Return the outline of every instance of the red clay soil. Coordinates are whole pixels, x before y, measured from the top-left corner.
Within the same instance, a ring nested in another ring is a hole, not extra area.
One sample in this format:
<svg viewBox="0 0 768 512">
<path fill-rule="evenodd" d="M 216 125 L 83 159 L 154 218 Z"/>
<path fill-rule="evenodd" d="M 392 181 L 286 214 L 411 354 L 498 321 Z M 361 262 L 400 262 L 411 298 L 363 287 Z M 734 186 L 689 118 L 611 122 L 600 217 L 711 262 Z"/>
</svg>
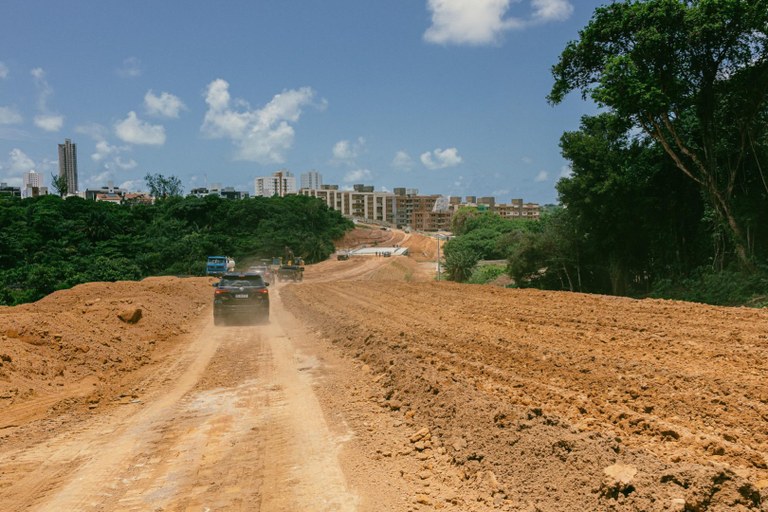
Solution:
<svg viewBox="0 0 768 512">
<path fill-rule="evenodd" d="M 37 303 L 0 309 L 0 499 L 6 510 L 28 510 L 42 504 L 82 503 L 80 510 L 212 510 L 475 511 L 768 511 L 768 310 L 692 304 L 434 282 L 434 239 L 395 230 L 357 230 L 339 245 L 344 248 L 376 243 L 410 247 L 410 257 L 359 257 L 307 266 L 304 282 L 271 288 L 276 312 L 268 326 L 217 328 L 212 326 L 210 278 L 152 278 L 139 282 L 91 283 L 55 293 Z M 116 463 L 101 448 L 105 432 L 123 433 Z M 326 505 L 305 506 L 322 489 L 331 493 Z M 333 465 L 335 445 L 343 474 Z M 132 454 L 132 446 L 144 442 L 143 452 Z M 317 401 L 323 413 L 313 413 Z"/>
<path fill-rule="evenodd" d="M 459 510 L 765 510 L 768 491 L 768 313 L 764 310 L 713 307 L 680 302 L 645 300 L 440 283 L 409 283 L 342 281 L 288 287 L 282 294 L 285 303 L 302 321 L 315 325 L 327 341 L 370 368 L 379 383 L 377 402 L 393 416 L 429 433 L 429 442 L 416 446 L 415 456 L 429 454 L 423 467 L 432 482 L 425 502 Z M 401 448 L 380 437 L 377 449 L 396 453 Z"/>
</svg>

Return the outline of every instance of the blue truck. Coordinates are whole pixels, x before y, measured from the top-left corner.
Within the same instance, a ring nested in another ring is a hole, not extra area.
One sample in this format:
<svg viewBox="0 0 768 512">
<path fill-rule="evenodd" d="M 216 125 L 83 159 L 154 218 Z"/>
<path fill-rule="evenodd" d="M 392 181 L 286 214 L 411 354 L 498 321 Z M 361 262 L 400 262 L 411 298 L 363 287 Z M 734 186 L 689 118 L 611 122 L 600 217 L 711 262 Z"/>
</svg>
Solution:
<svg viewBox="0 0 768 512">
<path fill-rule="evenodd" d="M 220 276 L 228 272 L 234 271 L 235 267 L 235 262 L 233 258 L 226 256 L 210 256 L 207 258 L 206 271 L 206 275 L 211 276 Z"/>
</svg>

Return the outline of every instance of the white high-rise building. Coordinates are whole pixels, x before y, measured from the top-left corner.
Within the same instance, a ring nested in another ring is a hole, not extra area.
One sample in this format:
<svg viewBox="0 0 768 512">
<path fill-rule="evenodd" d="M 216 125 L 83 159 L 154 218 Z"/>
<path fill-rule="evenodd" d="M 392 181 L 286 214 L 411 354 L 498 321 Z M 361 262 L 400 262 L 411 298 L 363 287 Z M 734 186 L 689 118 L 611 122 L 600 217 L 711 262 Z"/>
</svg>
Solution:
<svg viewBox="0 0 768 512">
<path fill-rule="evenodd" d="M 315 171 L 310 171 L 301 174 L 300 177 L 301 189 L 310 189 L 317 190 L 322 188 L 322 176 L 319 172 Z"/>
<path fill-rule="evenodd" d="M 40 195 L 43 184 L 42 175 L 32 170 L 31 170 L 23 174 L 23 186 L 21 191 L 22 197 L 33 197 Z"/>
<path fill-rule="evenodd" d="M 286 169 L 282 169 L 267 177 L 256 177 L 254 183 L 256 196 L 271 197 L 275 195 L 282 197 L 289 194 L 297 194 L 296 180 L 295 176 Z"/>
</svg>

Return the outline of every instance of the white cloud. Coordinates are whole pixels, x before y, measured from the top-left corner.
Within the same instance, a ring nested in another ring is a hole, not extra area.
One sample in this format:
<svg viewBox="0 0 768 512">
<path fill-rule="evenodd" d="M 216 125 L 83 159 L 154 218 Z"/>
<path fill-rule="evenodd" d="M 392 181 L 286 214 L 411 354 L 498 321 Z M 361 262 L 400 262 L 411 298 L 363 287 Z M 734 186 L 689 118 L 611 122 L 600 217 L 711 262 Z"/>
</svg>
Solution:
<svg viewBox="0 0 768 512">
<path fill-rule="evenodd" d="M 27 172 L 36 168 L 35 162 L 20 149 L 15 148 L 10 151 L 7 166 L 10 172 L 15 174 Z"/>
<path fill-rule="evenodd" d="M 166 139 L 165 130 L 162 125 L 152 125 L 139 119 L 134 111 L 130 111 L 125 119 L 116 123 L 114 126 L 117 137 L 123 141 L 132 144 L 157 145 L 163 145 Z"/>
<path fill-rule="evenodd" d="M 533 9 L 532 17 L 536 20 L 545 21 L 563 21 L 567 19 L 572 15 L 574 8 L 572 4 L 567 0 L 532 0 L 531 2 Z"/>
<path fill-rule="evenodd" d="M 458 154 L 456 147 L 443 150 L 439 148 L 431 152 L 426 152 L 420 155 L 420 159 L 423 165 L 429 169 L 441 169 L 458 165 L 464 160 Z"/>
<path fill-rule="evenodd" d="M 572 168 L 570 165 L 563 165 L 561 168 L 559 176 L 561 178 L 567 178 L 571 177 L 573 173 Z"/>
<path fill-rule="evenodd" d="M 492 192 L 491 195 L 495 197 L 504 196 L 506 196 L 510 194 L 510 190 L 508 189 L 497 189 Z"/>
<path fill-rule="evenodd" d="M 158 96 L 154 94 L 150 89 L 146 94 L 144 98 L 145 107 L 148 114 L 158 116 L 172 118 L 178 118 L 180 111 L 186 109 L 184 103 L 176 96 L 167 92 L 163 92 Z"/>
<path fill-rule="evenodd" d="M 46 74 L 43 69 L 38 67 L 31 70 L 31 74 L 36 88 L 38 91 L 38 110 L 41 113 L 34 118 L 34 124 L 39 128 L 46 131 L 53 132 L 59 131 L 63 125 L 64 121 L 64 117 L 60 115 L 50 112 L 47 105 L 49 97 L 53 94 L 53 90 L 46 79 Z"/>
<path fill-rule="evenodd" d="M 119 188 L 124 189 L 130 191 L 140 191 L 146 188 L 146 184 L 144 180 L 128 180 L 123 182 L 119 186 Z"/>
<path fill-rule="evenodd" d="M 0 106 L 0 125 L 4 125 L 17 124 L 21 123 L 23 120 L 22 116 L 12 107 L 6 107 Z"/>
<path fill-rule="evenodd" d="M 413 160 L 407 152 L 401 150 L 396 153 L 393 159 L 392 163 L 392 167 L 402 170 L 411 170 L 414 164 Z"/>
<path fill-rule="evenodd" d="M 347 172 L 342 180 L 347 183 L 361 183 L 366 180 L 370 180 L 373 176 L 371 171 L 367 169 L 358 169 Z"/>
<path fill-rule="evenodd" d="M 129 158 L 124 160 L 121 156 L 117 156 L 114 161 L 116 166 L 123 170 L 128 170 L 136 168 L 138 164 L 135 160 Z"/>
<path fill-rule="evenodd" d="M 478 45 L 495 43 L 503 32 L 510 29 L 523 27 L 522 20 L 515 18 L 504 18 L 511 0 L 428 0 L 428 8 L 432 13 L 432 24 L 424 34 L 424 38 L 427 42 L 439 44 L 465 44 Z"/>
<path fill-rule="evenodd" d="M 117 70 L 118 75 L 127 78 L 133 78 L 141 76 L 142 72 L 140 59 L 133 57 L 129 57 L 124 60 L 121 65 Z"/>
<path fill-rule="evenodd" d="M 522 162 L 526 164 L 529 164 L 533 163 L 533 159 L 532 158 L 528 156 L 524 156 L 521 160 Z"/>
<path fill-rule="evenodd" d="M 9 74 L 9 70 L 7 66 L 2 62 L 0 62 L 0 79 L 5 79 Z"/>
<path fill-rule="evenodd" d="M 428 0 L 427 6 L 431 14 L 432 24 L 423 35 L 426 42 L 438 44 L 453 44 L 484 45 L 497 43 L 505 31 L 521 29 L 533 24 L 552 21 L 563 21 L 573 13 L 573 7 L 569 0 L 530 0 L 532 11 L 528 19 L 506 15 L 513 0 Z"/>
<path fill-rule="evenodd" d="M 51 132 L 56 132 L 60 130 L 63 125 L 64 117 L 59 115 L 49 115 L 43 114 L 34 117 L 34 124 L 39 128 L 46 131 Z"/>
<path fill-rule="evenodd" d="M 549 177 L 549 173 L 545 170 L 541 170 L 537 175 L 534 180 L 536 182 L 543 182 L 547 181 Z"/>
<path fill-rule="evenodd" d="M 247 102 L 240 100 L 231 101 L 229 90 L 229 83 L 222 79 L 217 79 L 210 83 L 207 89 L 205 102 L 209 105 L 201 130 L 204 135 L 213 138 L 229 138 L 237 148 L 236 159 L 264 163 L 282 163 L 286 152 L 292 147 L 294 138 L 294 129 L 291 123 L 297 123 L 305 106 L 312 104 L 315 92 L 309 87 L 285 91 L 276 95 L 262 109 L 252 109 Z M 241 109 L 237 111 L 230 106 L 232 102 Z"/>
<path fill-rule="evenodd" d="M 354 163 L 357 158 L 364 149 L 365 145 L 365 140 L 363 137 L 359 137 L 356 141 L 342 140 L 335 144 L 332 151 L 333 155 L 333 163 L 345 163 L 349 165 L 354 165 Z"/>
</svg>

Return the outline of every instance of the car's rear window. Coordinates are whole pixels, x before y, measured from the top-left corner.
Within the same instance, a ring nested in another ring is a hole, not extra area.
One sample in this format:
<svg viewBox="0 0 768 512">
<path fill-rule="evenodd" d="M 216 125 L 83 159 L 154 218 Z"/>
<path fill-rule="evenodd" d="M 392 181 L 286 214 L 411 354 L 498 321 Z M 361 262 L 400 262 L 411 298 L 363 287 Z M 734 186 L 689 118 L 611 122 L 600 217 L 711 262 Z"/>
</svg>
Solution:
<svg viewBox="0 0 768 512">
<path fill-rule="evenodd" d="M 241 276 L 229 278 L 224 278 L 220 280 L 219 286 L 226 287 L 237 287 L 260 286 L 264 284 L 263 278 L 259 275 L 251 275 L 247 276 Z"/>
</svg>

